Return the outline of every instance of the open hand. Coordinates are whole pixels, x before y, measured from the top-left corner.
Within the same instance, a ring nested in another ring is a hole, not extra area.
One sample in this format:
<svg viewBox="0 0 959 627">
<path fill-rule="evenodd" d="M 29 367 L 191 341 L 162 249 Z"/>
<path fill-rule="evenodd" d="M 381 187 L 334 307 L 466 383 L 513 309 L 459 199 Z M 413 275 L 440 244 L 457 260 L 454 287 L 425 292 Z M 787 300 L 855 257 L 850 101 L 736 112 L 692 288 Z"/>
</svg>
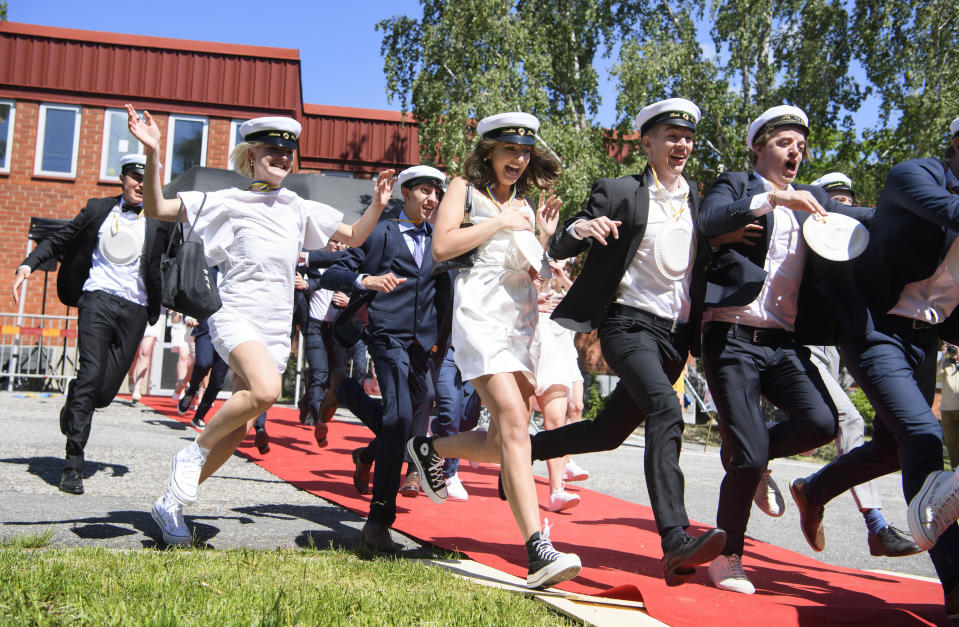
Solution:
<svg viewBox="0 0 959 627">
<path fill-rule="evenodd" d="M 379 208 L 385 207 L 391 199 L 396 179 L 394 169 L 387 169 L 378 174 L 374 187 L 373 204 Z"/>
<path fill-rule="evenodd" d="M 546 191 L 541 189 L 539 201 L 539 206 L 536 212 L 536 222 L 541 232 L 547 237 L 551 237 L 555 231 L 558 223 L 559 215 L 559 211 L 563 201 L 553 193 L 545 199 Z"/>
<path fill-rule="evenodd" d="M 158 126 L 148 111 L 144 111 L 143 119 L 140 118 L 132 105 L 125 105 L 128 115 L 128 129 L 141 143 L 145 149 L 155 151 L 159 149 L 159 145 L 162 134 Z"/>
<path fill-rule="evenodd" d="M 736 244 L 755 245 L 758 240 L 762 236 L 763 228 L 761 224 L 752 223 L 730 232 L 719 235 L 709 240 L 712 247 L 717 247 L 726 244 Z"/>
<path fill-rule="evenodd" d="M 591 220 L 583 220 L 576 222 L 573 228 L 577 235 L 581 238 L 593 237 L 598 242 L 605 246 L 607 245 L 607 239 L 611 234 L 614 239 L 619 238 L 618 228 L 623 222 L 611 219 L 605 216 L 600 216 Z"/>
</svg>

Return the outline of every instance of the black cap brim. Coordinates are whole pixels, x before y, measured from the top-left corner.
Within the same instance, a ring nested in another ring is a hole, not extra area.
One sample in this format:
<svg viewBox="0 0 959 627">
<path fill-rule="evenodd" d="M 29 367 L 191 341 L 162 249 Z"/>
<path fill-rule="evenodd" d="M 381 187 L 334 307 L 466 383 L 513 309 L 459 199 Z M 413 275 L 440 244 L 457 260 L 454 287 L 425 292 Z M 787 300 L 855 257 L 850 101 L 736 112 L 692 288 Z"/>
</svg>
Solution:
<svg viewBox="0 0 959 627">
<path fill-rule="evenodd" d="M 502 135 L 492 138 L 498 141 L 520 145 L 526 145 L 530 146 L 535 144 L 535 136 L 525 135 Z"/>
<path fill-rule="evenodd" d="M 680 118 L 672 118 L 674 119 L 658 120 L 652 119 L 644 125 L 640 132 L 641 135 L 645 135 L 652 128 L 657 125 L 678 126 L 688 128 L 694 131 L 696 130 L 696 124 L 690 121 Z"/>
<path fill-rule="evenodd" d="M 294 150 L 298 150 L 298 145 L 295 140 L 287 139 L 280 137 L 262 137 L 252 141 L 262 142 L 287 148 Z"/>
</svg>

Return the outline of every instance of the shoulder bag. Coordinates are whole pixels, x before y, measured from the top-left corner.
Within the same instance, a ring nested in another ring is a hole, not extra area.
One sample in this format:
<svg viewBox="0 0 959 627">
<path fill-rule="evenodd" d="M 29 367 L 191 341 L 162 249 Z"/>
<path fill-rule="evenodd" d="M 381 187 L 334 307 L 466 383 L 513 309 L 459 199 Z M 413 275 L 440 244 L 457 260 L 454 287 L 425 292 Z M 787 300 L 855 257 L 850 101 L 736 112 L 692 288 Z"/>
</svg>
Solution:
<svg viewBox="0 0 959 627">
<path fill-rule="evenodd" d="M 184 236 L 181 219 L 185 208 L 182 200 L 177 219 L 177 227 L 172 235 L 166 251 L 161 260 L 162 304 L 169 309 L 200 320 L 206 319 L 222 306 L 217 287 L 206 261 L 204 248 L 201 241 L 190 241 L 188 236 Z M 207 196 L 205 192 L 196 218 L 190 228 L 191 236 L 205 204 Z"/>
<path fill-rule="evenodd" d="M 453 258 L 442 261 L 434 262 L 432 273 L 434 276 L 441 273 L 456 270 L 471 268 L 474 264 L 477 247 Z M 470 227 L 469 216 L 471 212 L 473 204 L 473 193 L 474 189 L 472 185 L 468 184 L 466 188 L 465 204 L 464 209 L 464 221 L 461 223 L 460 228 Z"/>
</svg>

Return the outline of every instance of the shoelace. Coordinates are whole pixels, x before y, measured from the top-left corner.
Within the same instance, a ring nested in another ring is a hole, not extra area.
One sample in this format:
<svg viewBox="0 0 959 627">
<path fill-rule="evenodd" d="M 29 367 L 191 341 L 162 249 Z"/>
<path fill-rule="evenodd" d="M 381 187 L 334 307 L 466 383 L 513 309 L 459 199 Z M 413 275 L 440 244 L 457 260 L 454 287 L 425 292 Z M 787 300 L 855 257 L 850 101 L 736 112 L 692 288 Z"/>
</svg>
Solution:
<svg viewBox="0 0 959 627">
<path fill-rule="evenodd" d="M 933 514 L 930 523 L 937 532 L 940 527 L 947 527 L 953 524 L 959 514 L 959 492 L 953 490 L 951 494 L 944 499 L 934 511 L 930 511 L 929 514 Z"/>
<path fill-rule="evenodd" d="M 182 470 L 184 477 L 192 482 L 194 481 L 198 482 L 205 460 L 205 456 L 198 451 L 188 451 L 184 456 L 183 461 L 188 463 L 182 465 Z"/>
<path fill-rule="evenodd" d="M 551 526 L 548 521 L 548 519 L 544 519 L 544 526 L 539 538 L 534 544 L 534 549 L 539 559 L 547 561 L 553 561 L 558 558 L 560 554 L 552 545 L 550 539 L 550 532 Z"/>
<path fill-rule="evenodd" d="M 729 556 L 727 562 L 730 569 L 730 573 L 733 578 L 740 578 L 745 579 L 746 577 L 740 556 L 734 554 Z"/>
<path fill-rule="evenodd" d="M 426 470 L 431 486 L 445 486 L 445 479 L 443 476 L 443 469 L 444 459 L 436 454 L 431 445 L 431 451 L 429 461 L 429 465 Z"/>
</svg>

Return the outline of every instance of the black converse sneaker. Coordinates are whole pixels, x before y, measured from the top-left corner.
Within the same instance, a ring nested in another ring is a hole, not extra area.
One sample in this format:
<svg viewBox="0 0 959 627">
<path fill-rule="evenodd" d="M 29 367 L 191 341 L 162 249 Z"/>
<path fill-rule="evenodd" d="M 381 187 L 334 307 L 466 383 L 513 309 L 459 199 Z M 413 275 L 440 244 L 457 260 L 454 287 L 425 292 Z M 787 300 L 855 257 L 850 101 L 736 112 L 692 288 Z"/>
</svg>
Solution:
<svg viewBox="0 0 959 627">
<path fill-rule="evenodd" d="M 576 577 L 581 569 L 581 561 L 577 555 L 570 553 L 561 553 L 555 550 L 549 538 L 550 525 L 545 518 L 543 532 L 536 532 L 525 542 L 528 555 L 529 565 L 527 580 L 527 587 L 537 589 L 550 587 L 556 584 Z"/>
<path fill-rule="evenodd" d="M 447 498 L 447 490 L 443 470 L 444 459 L 437 454 L 433 446 L 433 438 L 421 436 L 417 436 L 410 439 L 407 444 L 407 450 L 419 473 L 421 486 L 425 492 L 434 503 L 443 503 Z"/>
</svg>

